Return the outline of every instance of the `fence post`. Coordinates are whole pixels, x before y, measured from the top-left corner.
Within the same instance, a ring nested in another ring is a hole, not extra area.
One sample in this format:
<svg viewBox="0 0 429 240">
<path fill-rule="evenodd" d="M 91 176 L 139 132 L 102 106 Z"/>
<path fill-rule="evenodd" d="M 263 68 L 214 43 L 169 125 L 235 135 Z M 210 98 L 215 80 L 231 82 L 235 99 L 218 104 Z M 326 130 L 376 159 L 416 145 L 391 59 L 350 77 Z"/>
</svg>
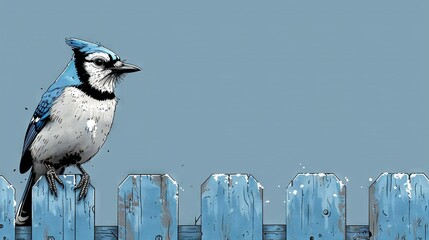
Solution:
<svg viewBox="0 0 429 240">
<path fill-rule="evenodd" d="M 15 240 L 15 190 L 12 186 L 4 177 L 0 175 L 0 239 L 9 240 Z"/>
<path fill-rule="evenodd" d="M 402 174 L 383 173 L 379 177 L 370 187 L 369 195 L 370 199 L 369 228 L 373 235 L 371 239 L 375 240 L 394 239 L 416 239 L 429 240 L 429 179 L 423 174 Z"/>
<path fill-rule="evenodd" d="M 178 184 L 168 175 L 129 175 L 120 185 L 118 191 L 118 239 L 164 240 L 178 240 Z"/>
<path fill-rule="evenodd" d="M 288 186 L 286 192 L 286 228 L 287 239 L 291 240 L 295 239 L 300 240 L 305 239 L 344 240 L 346 237 L 346 191 L 345 187 L 334 174 L 326 174 L 321 173 L 317 174 L 298 174 Z"/>
<path fill-rule="evenodd" d="M 57 198 L 52 194 L 49 189 L 46 177 L 41 177 L 35 184 L 32 189 L 32 239 L 36 240 L 45 239 L 51 240 L 88 239 L 94 239 L 94 189 L 92 185 L 89 186 L 88 192 L 86 197 L 78 201 L 80 189 L 74 190 L 76 183 L 80 181 L 81 175 L 60 175 L 59 177 L 64 184 L 64 188 L 57 184 Z"/>
<path fill-rule="evenodd" d="M 217 239 L 222 240 L 227 240 L 231 239 L 236 240 L 242 239 L 251 240 L 262 240 L 263 228 L 262 229 L 263 188 L 251 175 L 243 174 L 245 175 L 238 174 L 234 175 L 224 174 L 213 174 L 201 185 L 201 206 L 202 216 L 201 220 L 202 228 L 202 240 L 209 240 Z"/>
</svg>

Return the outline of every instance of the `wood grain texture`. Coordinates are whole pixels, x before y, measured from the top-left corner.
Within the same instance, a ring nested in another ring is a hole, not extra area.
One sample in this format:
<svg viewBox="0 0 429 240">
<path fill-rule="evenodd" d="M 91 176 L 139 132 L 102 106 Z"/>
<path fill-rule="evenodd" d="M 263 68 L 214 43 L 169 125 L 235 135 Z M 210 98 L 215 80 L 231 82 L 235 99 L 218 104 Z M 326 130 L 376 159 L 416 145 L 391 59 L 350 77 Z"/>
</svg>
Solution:
<svg viewBox="0 0 429 240">
<path fill-rule="evenodd" d="M 263 232 L 262 227 L 262 194 L 263 188 L 251 175 L 243 174 L 213 174 L 201 186 L 202 240 L 209 240 L 215 239 L 224 240 L 237 240 L 241 239 L 254 240 L 262 240 L 262 236 Z"/>
<path fill-rule="evenodd" d="M 60 178 L 64 184 L 64 189 L 58 184 L 57 194 L 57 198 L 49 191 L 48 183 L 45 177 L 41 177 L 34 185 L 32 191 L 33 200 L 32 205 L 32 240 L 49 239 L 62 240 L 77 239 L 94 239 L 95 233 L 94 229 L 95 215 L 94 211 L 95 193 L 92 185 L 89 186 L 88 192 L 86 197 L 78 201 L 80 189 L 75 190 L 76 183 L 80 181 L 80 175 L 61 175 Z"/>
<path fill-rule="evenodd" d="M 4 177 L 0 175 L 0 239 L 5 240 L 11 240 L 15 239 L 15 190 L 12 186 Z"/>
<path fill-rule="evenodd" d="M 370 217 L 369 227 L 373 235 L 372 240 L 396 239 L 407 239 L 429 240 L 429 182 L 428 177 L 422 174 L 382 173 L 379 177 L 370 187 Z"/>
<path fill-rule="evenodd" d="M 263 240 L 286 240 L 286 225 L 279 225 L 272 224 L 268 225 L 263 225 Z M 201 225 L 179 225 L 179 240 L 201 240 Z M 362 240 L 369 239 L 370 235 L 368 225 L 348 225 L 347 228 L 347 240 Z M 95 240 L 118 240 L 117 226 L 95 226 Z M 16 240 L 26 240 L 31 239 L 31 227 L 22 226 L 18 226 L 16 229 Z"/>
<path fill-rule="evenodd" d="M 164 240 L 178 240 L 178 185 L 169 175 L 129 175 L 121 184 L 118 191 L 118 239 Z"/>
<path fill-rule="evenodd" d="M 122 205 L 118 205 L 118 216 L 124 214 L 118 220 L 119 226 L 101 226 L 93 227 L 94 213 L 93 202 L 77 201 L 78 191 L 74 191 L 74 186 L 81 176 L 68 175 L 61 177 L 66 185 L 65 189 L 60 188 L 56 199 L 50 192 L 45 179 L 40 180 L 33 189 L 33 227 L 34 239 L 90 239 L 103 240 L 118 239 L 120 232 L 130 228 L 133 233 L 121 239 L 147 239 L 164 240 L 169 238 L 181 240 L 242 239 L 283 240 L 298 239 L 345 239 L 349 240 L 374 239 L 409 239 L 428 240 L 429 212 L 429 180 L 425 174 L 382 174 L 370 187 L 370 225 L 345 225 L 345 186 L 332 174 L 299 174 L 288 186 L 286 194 L 286 217 L 287 225 L 262 225 L 262 187 L 251 175 L 213 174 L 201 187 L 202 225 L 177 225 L 178 194 L 178 185 L 170 178 L 163 180 L 164 175 L 132 175 L 121 184 L 118 199 L 122 199 Z M 0 209 L 10 208 L 14 209 L 14 196 L 5 201 L 5 191 L 12 191 L 7 182 L 0 177 Z M 14 228 L 16 239 L 32 239 L 32 227 L 19 226 Z M 135 238 L 134 232 L 148 232 L 151 237 Z M 166 219 L 176 219 L 174 227 L 168 226 Z M 138 224 L 133 220 L 142 212 L 147 218 L 136 218 Z M 3 216 L 0 220 L 7 219 L 13 223 L 14 215 L 8 218 Z M 173 195 L 171 202 L 161 200 Z M 5 224 L 0 229 L 0 233 L 7 228 Z M 170 235 L 163 235 L 158 233 L 165 233 L 165 228 Z M 149 226 L 148 230 L 142 230 L 142 226 Z M 90 190 L 90 195 L 95 195 Z"/>
<path fill-rule="evenodd" d="M 334 240 L 344 240 L 346 237 L 346 191 L 345 187 L 334 174 L 298 174 L 295 178 L 289 185 L 286 191 L 286 212 L 287 240 L 315 239 Z"/>
</svg>

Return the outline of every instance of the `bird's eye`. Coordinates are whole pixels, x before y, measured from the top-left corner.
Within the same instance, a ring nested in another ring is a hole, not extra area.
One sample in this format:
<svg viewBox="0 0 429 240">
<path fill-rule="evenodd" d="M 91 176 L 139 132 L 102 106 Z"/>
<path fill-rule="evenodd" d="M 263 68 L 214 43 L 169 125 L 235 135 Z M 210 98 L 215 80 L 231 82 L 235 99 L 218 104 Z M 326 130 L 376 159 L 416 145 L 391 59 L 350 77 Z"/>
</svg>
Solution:
<svg viewBox="0 0 429 240">
<path fill-rule="evenodd" d="M 105 64 L 105 60 L 100 58 L 96 58 L 96 59 L 92 61 L 96 64 L 94 65 L 101 66 Z"/>
</svg>

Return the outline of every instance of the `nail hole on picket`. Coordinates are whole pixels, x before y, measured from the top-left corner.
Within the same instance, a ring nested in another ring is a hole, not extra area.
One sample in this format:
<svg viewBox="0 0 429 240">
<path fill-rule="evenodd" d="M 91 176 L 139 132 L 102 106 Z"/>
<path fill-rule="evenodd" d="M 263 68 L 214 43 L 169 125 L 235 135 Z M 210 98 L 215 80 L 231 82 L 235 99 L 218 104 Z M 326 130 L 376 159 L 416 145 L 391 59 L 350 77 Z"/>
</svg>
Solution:
<svg viewBox="0 0 429 240">
<path fill-rule="evenodd" d="M 324 208 L 323 213 L 324 215 L 328 215 L 329 214 L 329 210 L 325 209 Z"/>
</svg>

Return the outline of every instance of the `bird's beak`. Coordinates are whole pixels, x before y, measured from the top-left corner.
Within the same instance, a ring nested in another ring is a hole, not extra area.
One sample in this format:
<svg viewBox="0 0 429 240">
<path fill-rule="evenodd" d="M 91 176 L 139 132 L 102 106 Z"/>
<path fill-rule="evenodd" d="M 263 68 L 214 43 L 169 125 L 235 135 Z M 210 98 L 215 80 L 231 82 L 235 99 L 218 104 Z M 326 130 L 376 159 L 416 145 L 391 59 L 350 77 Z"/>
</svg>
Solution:
<svg viewBox="0 0 429 240">
<path fill-rule="evenodd" d="M 108 69 L 110 69 L 115 72 L 120 73 L 129 73 L 134 72 L 141 71 L 141 67 L 140 69 L 138 66 L 122 62 L 123 61 L 117 61 L 113 66 Z"/>
</svg>

